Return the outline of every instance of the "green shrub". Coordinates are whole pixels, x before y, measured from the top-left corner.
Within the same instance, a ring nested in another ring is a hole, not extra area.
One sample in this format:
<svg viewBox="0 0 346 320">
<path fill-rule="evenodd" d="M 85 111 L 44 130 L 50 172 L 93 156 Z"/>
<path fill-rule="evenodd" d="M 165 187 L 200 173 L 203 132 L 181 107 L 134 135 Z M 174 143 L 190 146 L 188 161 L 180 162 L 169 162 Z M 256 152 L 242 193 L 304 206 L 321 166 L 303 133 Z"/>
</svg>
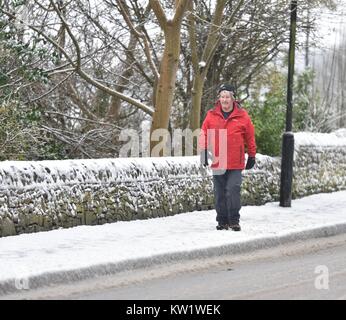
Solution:
<svg viewBox="0 0 346 320">
<path fill-rule="evenodd" d="M 285 93 L 283 84 L 284 80 L 283 75 L 273 70 L 273 73 L 268 76 L 273 82 L 269 83 L 267 92 L 262 97 L 258 94 L 256 98 L 245 102 L 243 106 L 247 109 L 255 127 L 255 132 L 257 148 L 258 153 L 274 156 L 280 155 L 282 136 L 285 126 L 286 107 L 285 104 Z M 267 85 L 264 82 L 263 85 Z"/>
<path fill-rule="evenodd" d="M 0 161 L 7 160 L 33 160 L 56 159 L 62 159 L 66 158 L 63 145 L 57 142 L 54 138 L 49 136 L 40 128 L 41 116 L 38 110 L 26 108 L 15 101 L 0 104 Z"/>
</svg>

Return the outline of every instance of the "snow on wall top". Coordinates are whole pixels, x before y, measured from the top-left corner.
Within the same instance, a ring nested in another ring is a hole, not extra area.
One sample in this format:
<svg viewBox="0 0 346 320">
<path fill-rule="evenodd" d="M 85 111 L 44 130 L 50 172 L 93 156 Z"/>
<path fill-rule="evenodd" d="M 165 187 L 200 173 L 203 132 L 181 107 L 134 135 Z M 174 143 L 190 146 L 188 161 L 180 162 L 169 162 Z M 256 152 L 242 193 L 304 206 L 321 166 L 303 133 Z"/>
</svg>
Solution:
<svg viewBox="0 0 346 320">
<path fill-rule="evenodd" d="M 6 161 L 0 162 L 0 190 L 13 189 L 27 189 L 27 188 L 62 185 L 87 184 L 100 184 L 114 182 L 127 182 L 137 180 L 155 178 L 172 175 L 176 176 L 183 175 L 191 175 L 193 167 L 197 170 L 197 164 L 196 157 L 166 157 L 162 158 L 128 158 L 106 159 L 66 160 L 26 161 Z"/>
<path fill-rule="evenodd" d="M 199 156 L 193 156 L 189 157 L 136 158 L 68 160 L 32 161 L 6 161 L 0 162 L 0 191 L 11 189 L 21 190 L 26 189 L 66 186 L 82 184 L 104 184 L 135 181 L 161 178 L 166 177 L 184 177 L 194 175 L 192 174 L 200 175 L 199 160 Z M 294 134 L 296 151 L 301 146 L 312 146 L 316 147 L 331 146 L 346 146 L 346 129 L 341 129 L 329 134 L 300 132 Z M 258 165 L 274 161 L 274 158 L 258 154 L 257 157 Z"/>
<path fill-rule="evenodd" d="M 320 133 L 302 132 L 294 133 L 295 147 L 298 148 L 301 146 L 309 146 L 322 147 L 331 146 L 329 147 L 336 146 L 346 146 L 346 127 L 338 130 L 331 133 Z"/>
</svg>

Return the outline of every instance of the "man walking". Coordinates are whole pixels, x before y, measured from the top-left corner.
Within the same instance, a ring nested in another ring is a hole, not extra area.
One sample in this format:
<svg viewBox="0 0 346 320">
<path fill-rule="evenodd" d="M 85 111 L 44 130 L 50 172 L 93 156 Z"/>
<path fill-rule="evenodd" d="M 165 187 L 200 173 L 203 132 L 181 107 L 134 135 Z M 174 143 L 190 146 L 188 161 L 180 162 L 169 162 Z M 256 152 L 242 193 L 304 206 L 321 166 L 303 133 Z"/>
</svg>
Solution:
<svg viewBox="0 0 346 320">
<path fill-rule="evenodd" d="M 232 85 L 226 84 L 222 84 L 218 91 L 218 99 L 215 104 L 214 109 L 209 110 L 203 122 L 199 143 L 201 154 L 201 164 L 208 167 L 208 156 L 210 151 L 213 161 L 211 167 L 213 171 L 214 195 L 217 215 L 216 219 L 218 223 L 217 230 L 225 230 L 230 229 L 234 231 L 240 231 L 241 229 L 239 222 L 241 205 L 240 197 L 242 180 L 241 171 L 244 169 L 251 169 L 255 164 L 256 147 L 254 126 L 248 114 L 239 104 L 235 99 L 235 89 Z M 245 167 L 245 146 L 247 147 L 248 159 Z"/>
</svg>

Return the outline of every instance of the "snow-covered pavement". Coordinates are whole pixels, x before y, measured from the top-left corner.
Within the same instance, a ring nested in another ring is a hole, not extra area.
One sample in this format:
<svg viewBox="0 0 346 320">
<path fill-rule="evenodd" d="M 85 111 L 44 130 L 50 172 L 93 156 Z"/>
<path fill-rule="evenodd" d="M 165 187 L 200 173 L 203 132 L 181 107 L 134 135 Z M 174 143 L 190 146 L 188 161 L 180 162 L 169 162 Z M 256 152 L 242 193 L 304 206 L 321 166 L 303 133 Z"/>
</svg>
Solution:
<svg viewBox="0 0 346 320">
<path fill-rule="evenodd" d="M 156 264 L 195 258 L 240 252 L 272 246 L 291 241 L 316 237 L 330 236 L 346 232 L 346 191 L 325 194 L 319 194 L 292 201 L 292 208 L 282 208 L 276 203 L 269 203 L 263 206 L 246 206 L 241 209 L 241 233 L 228 230 L 216 231 L 215 210 L 186 213 L 162 218 L 113 223 L 97 226 L 80 226 L 72 228 L 0 238 L 0 295 L 22 289 L 29 289 L 44 285 L 63 282 L 143 267 L 149 267 Z"/>
</svg>

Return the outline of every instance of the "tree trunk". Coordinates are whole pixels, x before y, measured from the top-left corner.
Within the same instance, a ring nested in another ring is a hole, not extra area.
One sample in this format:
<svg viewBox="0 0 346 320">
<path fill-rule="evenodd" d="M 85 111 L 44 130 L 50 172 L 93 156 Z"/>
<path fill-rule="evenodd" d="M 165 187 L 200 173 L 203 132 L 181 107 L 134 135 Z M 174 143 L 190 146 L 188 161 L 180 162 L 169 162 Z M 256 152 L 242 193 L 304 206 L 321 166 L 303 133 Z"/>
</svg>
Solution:
<svg viewBox="0 0 346 320">
<path fill-rule="evenodd" d="M 200 127 L 201 107 L 204 83 L 213 58 L 221 39 L 220 36 L 221 32 L 220 30 L 222 22 L 226 20 L 228 25 L 232 24 L 236 13 L 237 13 L 243 4 L 245 0 L 239 0 L 231 15 L 225 18 L 224 11 L 227 1 L 225 0 L 218 0 L 215 9 L 207 40 L 201 57 L 198 58 L 196 38 L 194 34 L 195 32 L 195 25 L 193 19 L 190 20 L 189 28 L 190 38 L 190 42 L 192 54 L 194 78 L 192 93 L 192 109 L 190 115 L 190 129 L 194 131 Z M 200 63 L 204 63 L 201 66 Z"/>
<path fill-rule="evenodd" d="M 180 28 L 174 25 L 168 25 L 165 40 L 165 47 L 160 67 L 160 76 L 156 87 L 154 101 L 155 110 L 151 128 L 151 135 L 155 130 L 164 129 L 162 135 L 168 127 L 169 121 L 174 95 L 176 77 L 176 73 L 178 68 L 180 49 Z M 151 150 L 159 143 L 156 141 L 151 141 Z M 162 155 L 161 151 L 159 155 Z"/>
<path fill-rule="evenodd" d="M 305 68 L 308 68 L 309 66 L 309 58 L 310 52 L 309 54 L 310 44 L 310 30 L 311 26 L 310 19 L 310 7 L 308 4 L 307 13 L 307 23 L 306 21 L 307 27 L 306 39 L 305 48 Z"/>
<path fill-rule="evenodd" d="M 202 99 L 205 76 L 198 73 L 198 74 L 195 75 L 193 83 L 192 96 L 192 107 L 190 115 L 190 127 L 192 130 L 196 130 L 200 127 L 201 109 L 201 103 Z"/>
<path fill-rule="evenodd" d="M 154 92 L 153 103 L 155 110 L 153 117 L 150 134 L 150 144 L 151 156 L 161 156 L 166 155 L 161 146 L 169 142 L 169 135 L 168 130 L 170 114 L 174 96 L 176 76 L 179 62 L 180 50 L 180 43 L 182 19 L 185 11 L 186 11 L 189 0 L 176 0 L 176 11 L 173 19 L 167 20 L 159 1 L 151 1 L 152 8 L 154 11 L 159 21 L 161 27 L 165 35 L 165 46 L 162 59 L 160 64 L 159 75 Z M 161 141 L 154 141 L 156 137 L 162 137 Z"/>
</svg>

